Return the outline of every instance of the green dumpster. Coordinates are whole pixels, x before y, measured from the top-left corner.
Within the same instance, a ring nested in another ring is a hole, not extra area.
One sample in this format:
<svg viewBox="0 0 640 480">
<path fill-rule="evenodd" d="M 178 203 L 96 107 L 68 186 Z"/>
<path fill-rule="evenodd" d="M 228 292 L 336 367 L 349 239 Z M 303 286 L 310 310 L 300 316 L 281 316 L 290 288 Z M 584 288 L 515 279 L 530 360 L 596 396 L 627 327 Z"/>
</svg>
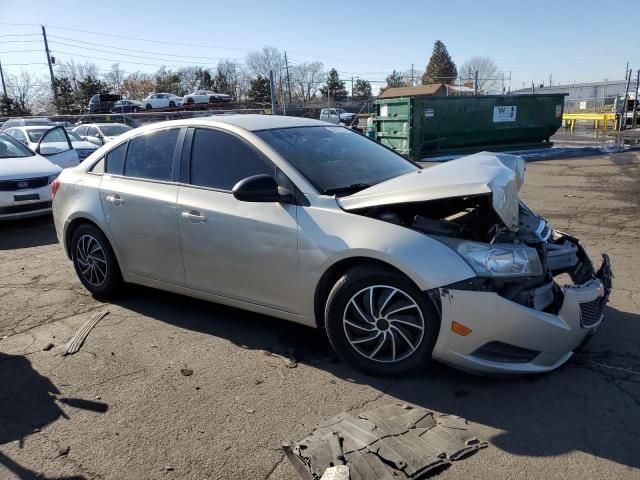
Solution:
<svg viewBox="0 0 640 480">
<path fill-rule="evenodd" d="M 415 96 L 381 99 L 375 102 L 375 133 L 377 141 L 416 161 L 425 157 L 461 153 L 469 153 L 485 150 L 507 150 L 546 147 L 553 145 L 548 139 L 561 127 L 565 94 L 531 94 L 524 95 L 450 96 Z"/>
</svg>

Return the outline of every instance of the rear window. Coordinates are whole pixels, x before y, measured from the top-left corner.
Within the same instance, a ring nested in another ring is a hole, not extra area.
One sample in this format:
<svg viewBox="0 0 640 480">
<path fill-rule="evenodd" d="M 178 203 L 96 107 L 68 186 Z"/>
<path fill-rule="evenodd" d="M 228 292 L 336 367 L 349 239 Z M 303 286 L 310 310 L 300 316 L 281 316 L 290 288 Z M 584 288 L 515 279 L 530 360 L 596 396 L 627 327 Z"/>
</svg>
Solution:
<svg viewBox="0 0 640 480">
<path fill-rule="evenodd" d="M 124 168 L 124 162 L 127 145 L 127 143 L 123 143 L 123 144 L 110 151 L 106 156 L 106 166 L 105 171 L 109 174 L 122 175 Z"/>
</svg>

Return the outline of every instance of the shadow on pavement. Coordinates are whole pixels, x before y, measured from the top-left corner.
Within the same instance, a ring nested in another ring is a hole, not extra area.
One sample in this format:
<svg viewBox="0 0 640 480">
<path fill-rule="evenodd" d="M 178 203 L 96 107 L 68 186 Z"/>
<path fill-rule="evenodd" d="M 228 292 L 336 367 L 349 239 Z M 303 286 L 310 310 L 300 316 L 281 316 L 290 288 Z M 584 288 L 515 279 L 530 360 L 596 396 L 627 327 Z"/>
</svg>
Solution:
<svg viewBox="0 0 640 480">
<path fill-rule="evenodd" d="M 58 405 L 56 401 L 78 408 L 99 412 L 104 412 L 108 409 L 108 405 L 104 403 L 72 398 L 55 398 L 60 392 L 54 384 L 46 377 L 38 373 L 31 365 L 30 361 L 22 355 L 9 355 L 0 352 L 0 445 L 13 441 L 21 441 L 27 436 L 55 421 L 60 415 L 68 418 Z M 0 464 L 21 479 L 45 479 L 48 478 L 21 466 L 0 451 Z M 64 477 L 68 480 L 85 478 L 80 476 Z"/>
<path fill-rule="evenodd" d="M 502 432 L 487 441 L 510 454 L 538 457 L 554 456 L 574 451 L 580 451 L 639 469 L 640 461 L 636 447 L 640 430 L 640 357 L 593 350 L 588 346 L 557 371 L 544 375 L 520 377 L 478 377 L 436 363 L 414 376 L 397 379 L 384 379 L 367 376 L 338 361 L 323 334 L 317 330 L 288 322 L 219 305 L 144 288 L 131 286 L 130 295 L 116 302 L 125 308 L 179 327 L 226 339 L 243 348 L 271 351 L 324 370 L 346 380 L 368 385 L 402 401 L 441 412 L 459 415 L 477 424 L 489 426 Z M 606 321 L 597 336 L 609 340 L 638 325 L 640 316 L 608 308 Z M 613 343 L 610 350 L 617 351 Z"/>
<path fill-rule="evenodd" d="M 2 221 L 0 224 L 0 250 L 8 250 L 44 246 L 58 243 L 56 235 L 55 229 L 51 215 L 29 218 L 20 220 Z"/>
</svg>

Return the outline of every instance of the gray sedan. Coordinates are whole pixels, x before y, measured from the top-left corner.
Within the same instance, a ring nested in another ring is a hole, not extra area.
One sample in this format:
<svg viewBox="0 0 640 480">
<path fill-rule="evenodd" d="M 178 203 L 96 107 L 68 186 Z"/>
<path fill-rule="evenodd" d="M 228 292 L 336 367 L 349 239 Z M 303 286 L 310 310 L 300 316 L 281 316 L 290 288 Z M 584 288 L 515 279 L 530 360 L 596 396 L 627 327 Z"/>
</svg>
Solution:
<svg viewBox="0 0 640 480">
<path fill-rule="evenodd" d="M 109 297 L 127 281 L 263 313 L 324 330 L 337 353 L 350 364 L 376 375 L 393 375 L 425 366 L 432 358 L 470 371 L 501 373 L 532 373 L 550 371 L 569 359 L 573 350 L 592 335 L 601 322 L 611 287 L 611 272 L 607 255 L 597 271 L 577 238 L 553 229 L 517 197 L 524 178 L 524 160 L 512 155 L 481 153 L 425 169 L 367 138 L 342 127 L 310 119 L 254 115 L 231 115 L 157 123 L 127 132 L 96 151 L 78 167 L 64 170 L 52 187 L 56 231 L 83 285 L 96 296 Z M 573 284 L 561 286 L 554 278 L 567 273 Z"/>
</svg>

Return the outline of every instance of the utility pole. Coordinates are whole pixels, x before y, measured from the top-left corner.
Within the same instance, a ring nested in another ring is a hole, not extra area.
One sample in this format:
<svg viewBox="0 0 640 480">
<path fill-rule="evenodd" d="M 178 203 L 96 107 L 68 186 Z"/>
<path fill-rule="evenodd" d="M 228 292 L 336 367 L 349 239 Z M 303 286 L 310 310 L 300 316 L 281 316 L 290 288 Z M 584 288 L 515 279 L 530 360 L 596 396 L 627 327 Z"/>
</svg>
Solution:
<svg viewBox="0 0 640 480">
<path fill-rule="evenodd" d="M 637 119 L 638 114 L 638 110 L 640 107 L 640 99 L 638 98 L 640 87 L 640 69 L 637 70 L 636 86 L 633 115 L 632 126 L 634 128 L 636 128 L 638 124 Z"/>
<path fill-rule="evenodd" d="M 2 84 L 3 92 L 3 96 L 7 96 L 6 88 L 5 83 L 2 67 L 1 62 L 0 63 L 0 76 Z"/>
<path fill-rule="evenodd" d="M 552 85 L 552 75 L 550 72 L 549 79 L 549 87 L 553 86 Z"/>
<path fill-rule="evenodd" d="M 504 95 L 505 93 L 505 89 L 504 85 L 505 81 L 505 75 L 503 71 L 502 73 L 501 90 L 501 94 Z"/>
<path fill-rule="evenodd" d="M 289 66 L 287 58 L 287 54 L 285 50 L 285 60 L 286 70 L 288 89 L 289 102 L 291 105 L 292 101 L 292 97 L 290 81 Z"/>
<path fill-rule="evenodd" d="M 351 96 L 353 101 L 353 99 L 354 93 L 353 95 L 354 87 L 354 79 L 352 75 L 351 78 Z"/>
<path fill-rule="evenodd" d="M 45 27 L 43 24 L 41 27 L 44 40 L 45 51 L 46 53 L 50 75 L 52 91 L 54 96 L 55 101 L 56 88 L 55 90 L 55 79 L 52 66 L 51 57 L 49 49 L 48 44 Z"/>
<path fill-rule="evenodd" d="M 478 94 L 478 70 L 475 71 L 474 82 L 474 96 L 477 96 Z"/>
<path fill-rule="evenodd" d="M 271 105 L 272 115 L 276 115 L 276 105 L 275 88 L 274 81 L 273 70 L 269 70 L 270 89 L 270 93 Z"/>
<path fill-rule="evenodd" d="M 627 98 L 629 91 L 631 77 L 632 71 L 630 70 L 627 72 L 626 79 L 627 77 L 625 93 L 622 102 L 622 111 L 620 116 L 619 129 L 621 131 L 626 129 L 627 105 Z"/>
<path fill-rule="evenodd" d="M 415 83 L 414 82 L 414 65 L 412 62 L 411 67 L 411 87 L 414 87 Z"/>
</svg>

